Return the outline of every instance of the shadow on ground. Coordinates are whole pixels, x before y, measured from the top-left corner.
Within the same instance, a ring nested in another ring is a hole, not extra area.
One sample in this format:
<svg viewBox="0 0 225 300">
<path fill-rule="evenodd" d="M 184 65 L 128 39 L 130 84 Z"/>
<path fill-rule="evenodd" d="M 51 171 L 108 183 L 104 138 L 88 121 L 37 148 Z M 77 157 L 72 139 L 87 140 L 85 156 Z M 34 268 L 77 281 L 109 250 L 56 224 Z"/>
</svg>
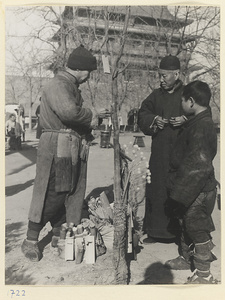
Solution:
<svg viewBox="0 0 225 300">
<path fill-rule="evenodd" d="M 38 246 L 41 253 L 43 253 L 44 250 L 47 245 L 51 242 L 53 234 L 52 231 L 49 231 L 46 236 L 45 236 L 38 242 Z"/>
<path fill-rule="evenodd" d="M 14 222 L 16 223 L 7 224 L 5 228 L 5 253 L 7 253 L 14 249 L 19 244 L 20 246 L 21 242 L 21 236 L 24 235 L 24 226 L 26 226 L 26 223 L 20 222 Z"/>
<path fill-rule="evenodd" d="M 22 184 L 18 184 L 6 187 L 5 190 L 5 195 L 8 196 L 12 196 L 28 188 L 33 185 L 34 179 L 32 179 L 28 181 L 27 182 Z"/>
<path fill-rule="evenodd" d="M 111 203 L 114 201 L 113 184 L 111 185 L 102 187 L 98 187 L 94 189 L 86 196 L 85 200 L 88 201 L 89 198 L 92 197 L 96 198 L 99 197 L 100 194 L 104 191 L 106 194 L 110 204 Z"/>
<path fill-rule="evenodd" d="M 160 262 L 156 262 L 147 267 L 144 276 L 144 280 L 136 284 L 139 284 L 137 285 L 152 284 L 173 284 L 173 276 L 171 272 L 172 271 L 168 269 Z"/>
<path fill-rule="evenodd" d="M 18 264 L 15 264 L 6 269 L 5 274 L 5 284 L 8 285 L 33 285 L 36 283 L 34 279 L 28 274 L 26 273 L 28 270 L 28 268 L 24 268 L 23 266 L 19 266 Z"/>
<path fill-rule="evenodd" d="M 13 171 L 7 175 L 9 175 L 18 173 L 26 168 L 31 166 L 34 164 L 36 164 L 37 154 L 37 150 L 36 148 L 38 144 L 37 143 L 33 143 L 31 144 L 25 144 L 22 146 L 22 150 L 18 151 L 6 151 L 5 153 L 5 157 L 6 157 L 12 154 L 18 153 L 20 154 L 30 161 L 30 163 L 27 163 L 16 169 L 13 169 Z M 6 161 L 6 169 L 8 163 L 6 159 Z"/>
</svg>

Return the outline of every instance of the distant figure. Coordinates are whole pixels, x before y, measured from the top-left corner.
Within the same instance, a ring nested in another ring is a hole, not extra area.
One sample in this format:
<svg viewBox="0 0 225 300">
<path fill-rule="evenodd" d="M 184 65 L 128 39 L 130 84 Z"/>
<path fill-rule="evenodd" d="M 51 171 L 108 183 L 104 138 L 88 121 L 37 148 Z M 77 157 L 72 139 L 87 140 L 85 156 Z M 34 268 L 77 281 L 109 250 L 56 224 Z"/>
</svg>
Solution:
<svg viewBox="0 0 225 300">
<path fill-rule="evenodd" d="M 20 123 L 20 127 L 21 133 L 22 141 L 25 142 L 25 122 L 24 109 L 23 105 L 20 104 L 18 108 L 17 110 L 16 108 L 17 116 L 16 121 L 19 125 Z"/>
<path fill-rule="evenodd" d="M 16 121 L 16 115 L 14 114 L 10 114 L 9 118 L 6 122 L 5 126 L 7 141 L 7 149 L 12 150 L 20 150 L 21 148 L 21 138 L 22 130 L 21 125 L 17 122 Z"/>
<path fill-rule="evenodd" d="M 118 118 L 119 126 L 122 126 L 123 124 L 123 120 L 121 115 L 119 115 Z"/>
<path fill-rule="evenodd" d="M 133 126 L 133 132 L 138 132 L 138 109 L 135 108 L 133 109 L 128 112 L 127 121 L 127 122 L 129 126 Z"/>
<path fill-rule="evenodd" d="M 37 140 L 38 138 L 39 140 L 42 133 L 42 128 L 40 124 L 40 104 L 39 104 L 36 110 L 36 114 L 35 112 L 37 119 L 37 123 L 36 136 Z M 40 102 L 41 100 L 41 96 L 39 100 Z"/>
</svg>

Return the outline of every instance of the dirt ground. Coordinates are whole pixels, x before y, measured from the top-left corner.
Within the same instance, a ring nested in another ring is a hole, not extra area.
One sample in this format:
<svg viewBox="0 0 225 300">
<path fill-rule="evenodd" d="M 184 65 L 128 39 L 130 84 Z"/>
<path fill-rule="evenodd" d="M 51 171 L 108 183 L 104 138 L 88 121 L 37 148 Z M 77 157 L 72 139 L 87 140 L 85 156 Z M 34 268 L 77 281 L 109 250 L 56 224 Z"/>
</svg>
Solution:
<svg viewBox="0 0 225 300">
<path fill-rule="evenodd" d="M 33 263 L 24 258 L 20 248 L 23 240 L 26 236 L 27 224 L 28 222 L 27 217 L 31 199 L 36 167 L 36 154 L 38 142 L 35 138 L 35 132 L 27 133 L 27 141 L 22 144 L 22 150 L 18 152 L 12 152 L 6 151 L 5 161 L 6 171 L 5 183 L 6 189 L 5 208 L 5 223 L 6 227 L 5 236 L 5 285 L 56 285 L 60 286 L 81 285 L 110 285 L 114 284 L 114 269 L 112 261 L 113 254 L 112 249 L 112 245 L 108 245 L 107 253 L 97 258 L 96 263 L 89 265 L 84 262 L 77 264 L 73 261 L 67 262 L 59 258 L 57 250 L 50 245 L 51 238 L 50 227 L 47 226 L 41 233 L 41 246 L 43 250 L 43 258 L 38 263 Z M 190 275 L 190 271 L 173 271 L 166 269 L 163 265 L 166 260 L 177 257 L 177 245 L 173 243 L 168 244 L 158 243 L 149 245 L 140 244 L 140 251 L 137 255 L 137 260 L 132 260 L 130 264 L 130 285 L 138 285 L 143 284 L 147 285 L 164 284 L 183 284 Z M 100 148 L 100 137 L 97 137 L 90 149 L 88 167 L 88 178 L 86 195 L 103 191 L 112 191 L 113 177 L 113 149 Z M 213 213 L 213 217 L 216 229 L 212 234 L 215 247 L 214 252 L 218 259 L 212 263 L 212 272 L 215 278 L 220 282 L 221 280 L 221 229 L 220 224 L 221 212 L 216 205 Z M 130 145 L 134 142 L 133 133 L 127 133 L 121 134 L 120 141 L 121 145 L 125 144 Z M 142 149 L 148 161 L 150 153 L 150 137 L 144 137 L 145 146 Z M 219 153 L 214 161 L 217 179 L 219 180 Z"/>
</svg>

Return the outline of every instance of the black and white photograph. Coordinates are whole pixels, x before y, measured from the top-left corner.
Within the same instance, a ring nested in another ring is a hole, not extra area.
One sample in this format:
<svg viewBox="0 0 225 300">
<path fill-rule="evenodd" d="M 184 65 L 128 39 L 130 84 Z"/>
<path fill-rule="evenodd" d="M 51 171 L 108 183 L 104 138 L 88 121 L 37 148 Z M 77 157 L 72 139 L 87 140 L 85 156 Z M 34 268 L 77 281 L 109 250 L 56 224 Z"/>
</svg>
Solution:
<svg viewBox="0 0 225 300">
<path fill-rule="evenodd" d="M 45 3 L 4 5 L 4 52 L 5 59 L 3 121 L 5 138 L 4 151 L 5 183 L 4 214 L 4 283 L 6 292 L 5 299 L 27 297 L 29 287 L 72 287 L 137 286 L 137 294 L 139 286 L 160 287 L 196 287 L 192 292 L 197 296 L 198 288 L 206 294 L 207 288 L 214 286 L 215 293 L 222 285 L 221 176 L 220 172 L 221 86 L 221 7 L 217 4 L 205 5 L 184 3 L 180 5 L 158 5 L 152 2 L 146 4 L 102 5 L 93 2 L 90 6 Z M 214 299 L 224 299 L 221 294 Z M 158 295 L 151 299 L 161 299 Z"/>
</svg>

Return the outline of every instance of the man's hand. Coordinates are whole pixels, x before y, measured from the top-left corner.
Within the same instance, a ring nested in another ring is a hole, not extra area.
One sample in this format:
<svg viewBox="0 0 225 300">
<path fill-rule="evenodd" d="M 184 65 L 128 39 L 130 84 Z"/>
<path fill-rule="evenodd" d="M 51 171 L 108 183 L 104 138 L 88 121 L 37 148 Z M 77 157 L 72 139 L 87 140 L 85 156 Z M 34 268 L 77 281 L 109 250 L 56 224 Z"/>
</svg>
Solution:
<svg viewBox="0 0 225 300">
<path fill-rule="evenodd" d="M 159 129 L 163 129 L 166 123 L 167 124 L 168 123 L 168 119 L 164 119 L 160 116 L 157 116 L 155 120 L 155 122 L 156 124 Z"/>
<path fill-rule="evenodd" d="M 97 118 L 96 116 L 92 118 L 91 125 L 89 126 L 93 129 L 96 129 L 98 125 L 98 116 Z"/>
<path fill-rule="evenodd" d="M 183 115 L 184 116 L 172 117 L 170 118 L 169 123 L 175 127 L 181 126 L 185 121 L 186 123 L 187 118 Z"/>
<path fill-rule="evenodd" d="M 85 135 L 85 141 L 88 142 L 92 142 L 95 138 L 91 132 L 90 133 Z"/>
</svg>

